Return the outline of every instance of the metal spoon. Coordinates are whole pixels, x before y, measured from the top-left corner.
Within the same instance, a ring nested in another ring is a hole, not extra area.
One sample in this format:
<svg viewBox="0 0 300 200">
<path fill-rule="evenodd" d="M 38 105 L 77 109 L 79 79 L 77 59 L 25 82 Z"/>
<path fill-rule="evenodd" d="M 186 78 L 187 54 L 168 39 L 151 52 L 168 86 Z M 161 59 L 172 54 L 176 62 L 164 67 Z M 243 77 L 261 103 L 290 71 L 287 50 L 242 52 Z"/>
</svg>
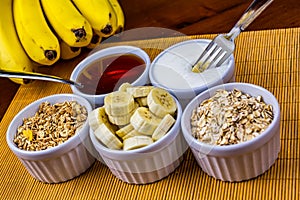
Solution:
<svg viewBox="0 0 300 200">
<path fill-rule="evenodd" d="M 19 72 L 15 71 L 3 70 L 0 69 L 0 77 L 13 78 L 21 78 L 28 79 L 41 80 L 57 82 L 63 83 L 76 86 L 76 87 L 81 88 L 83 87 L 83 84 L 67 79 L 64 79 L 60 77 L 49 75 L 39 73 L 31 72 Z"/>
</svg>

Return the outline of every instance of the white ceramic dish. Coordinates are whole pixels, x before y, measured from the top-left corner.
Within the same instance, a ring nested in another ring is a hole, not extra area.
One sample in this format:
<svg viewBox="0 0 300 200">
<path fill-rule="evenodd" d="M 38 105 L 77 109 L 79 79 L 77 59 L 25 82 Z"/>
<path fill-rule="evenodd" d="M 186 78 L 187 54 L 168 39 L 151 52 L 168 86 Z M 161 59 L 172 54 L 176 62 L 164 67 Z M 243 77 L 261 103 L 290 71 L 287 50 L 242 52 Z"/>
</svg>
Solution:
<svg viewBox="0 0 300 200">
<path fill-rule="evenodd" d="M 91 129 L 90 134 L 91 140 L 100 155 L 113 174 L 118 178 L 125 182 L 135 184 L 145 184 L 157 181 L 167 176 L 175 170 L 180 164 L 184 153 L 188 147 L 182 135 L 180 127 L 180 121 L 182 113 L 181 107 L 178 101 L 176 99 L 177 106 L 178 106 L 176 122 L 167 134 L 157 141 L 150 145 L 137 149 L 128 151 L 118 150 L 113 150 L 109 149 L 96 139 Z"/>
<path fill-rule="evenodd" d="M 95 52 L 87 57 L 78 64 L 73 71 L 70 77 L 70 79 L 76 81 L 81 72 L 87 67 L 98 60 L 103 59 L 101 58 L 105 57 L 118 54 L 133 54 L 139 57 L 144 61 L 146 66 L 144 71 L 135 81 L 131 83 L 134 86 L 144 85 L 149 83 L 149 76 L 148 76 L 150 65 L 150 59 L 147 53 L 140 48 L 132 46 L 115 46 L 113 47 L 109 47 Z M 97 95 L 91 94 L 87 94 L 80 91 L 77 87 L 73 86 L 71 86 L 73 93 L 81 96 L 87 99 L 92 105 L 92 106 L 96 105 L 98 106 L 103 105 L 104 98 L 106 94 Z M 96 86 L 99 83 L 95 83 Z"/>
<path fill-rule="evenodd" d="M 244 83 L 227 83 L 227 84 L 216 86 L 201 93 L 190 102 L 183 113 L 181 125 L 184 136 L 189 146 L 190 147 L 197 162 L 204 172 L 213 177 L 225 181 L 231 181 L 229 182 L 247 180 L 258 176 L 262 174 L 270 168 L 278 157 L 278 154 L 280 150 L 280 109 L 276 98 L 267 90 L 261 87 L 255 85 Z M 265 103 L 270 104 L 273 106 L 274 119 L 267 129 L 258 136 L 248 141 L 241 143 L 232 145 L 222 146 L 210 145 L 196 140 L 191 134 L 190 118 L 193 110 L 196 107 L 204 100 L 209 98 L 216 90 L 221 89 L 231 91 L 235 88 L 238 89 L 253 96 L 261 95 Z"/>
<path fill-rule="evenodd" d="M 235 68 L 234 57 L 230 56 L 224 64 L 218 68 L 207 70 L 201 73 L 195 73 L 191 71 L 192 66 L 210 41 L 206 39 L 194 39 L 178 43 L 166 49 L 155 58 L 151 64 L 149 72 L 149 76 L 151 83 L 155 86 L 161 87 L 168 90 L 172 94 L 177 97 L 184 108 L 188 102 L 197 95 L 207 89 L 216 85 L 235 81 L 234 70 Z"/>
<path fill-rule="evenodd" d="M 42 98 L 30 104 L 20 111 L 13 119 L 8 127 L 6 139 L 9 147 L 22 163 L 31 175 L 38 180 L 47 183 L 57 183 L 69 180 L 83 173 L 93 164 L 96 159 L 91 154 L 93 150 L 89 136 L 89 126 L 87 121 L 79 132 L 79 133 L 73 136 L 64 143 L 50 149 L 38 151 L 28 151 L 19 149 L 13 141 L 15 135 L 18 127 L 22 125 L 23 119 L 34 115 L 38 109 L 38 106 L 43 102 L 47 101 L 52 104 L 60 102 L 75 100 L 80 104 L 86 107 L 87 111 L 90 112 L 92 108 L 89 102 L 82 97 L 72 94 L 57 94 Z"/>
</svg>

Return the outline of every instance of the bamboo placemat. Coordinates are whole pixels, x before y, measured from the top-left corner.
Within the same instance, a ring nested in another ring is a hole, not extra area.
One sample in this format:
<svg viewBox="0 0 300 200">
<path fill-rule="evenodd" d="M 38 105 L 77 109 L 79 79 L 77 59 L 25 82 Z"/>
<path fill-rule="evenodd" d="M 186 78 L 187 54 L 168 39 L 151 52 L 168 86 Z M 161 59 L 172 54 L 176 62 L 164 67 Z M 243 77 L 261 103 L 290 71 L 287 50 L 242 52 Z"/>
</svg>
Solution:
<svg viewBox="0 0 300 200">
<path fill-rule="evenodd" d="M 144 185 L 130 185 L 119 180 L 112 175 L 107 167 L 97 161 L 86 173 L 67 182 L 56 184 L 48 184 L 42 183 L 32 178 L 17 158 L 7 146 L 5 137 L 7 128 L 14 115 L 29 103 L 41 97 L 56 93 L 71 92 L 69 86 L 38 81 L 26 86 L 21 86 L 1 122 L 0 127 L 0 199 L 300 199 L 300 66 L 300 28 L 272 30 L 249 32 L 244 32 L 237 38 L 235 54 L 236 64 L 236 81 L 252 83 L 264 87 L 273 93 L 279 101 L 281 109 L 281 151 L 278 159 L 272 167 L 264 174 L 254 179 L 237 183 L 222 182 L 206 175 L 196 163 L 190 151 L 185 154 L 183 163 L 169 176 L 155 183 Z M 180 41 L 192 38 L 211 38 L 215 35 L 198 35 L 189 37 L 177 37 L 130 42 L 126 43 L 142 47 L 147 51 L 152 59 L 163 49 Z M 51 72 L 64 77 L 68 77 L 72 69 L 86 54 L 83 53 L 81 59 L 60 63 L 53 67 L 44 69 Z"/>
</svg>

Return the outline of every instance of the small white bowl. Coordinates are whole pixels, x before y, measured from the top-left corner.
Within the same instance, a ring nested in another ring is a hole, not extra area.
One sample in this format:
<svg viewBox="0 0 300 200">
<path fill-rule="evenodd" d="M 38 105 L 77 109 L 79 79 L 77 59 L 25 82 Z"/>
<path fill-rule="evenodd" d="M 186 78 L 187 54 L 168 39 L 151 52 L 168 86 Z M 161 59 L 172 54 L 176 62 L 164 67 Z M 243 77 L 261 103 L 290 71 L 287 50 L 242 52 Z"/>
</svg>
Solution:
<svg viewBox="0 0 300 200">
<path fill-rule="evenodd" d="M 30 174 L 39 181 L 47 183 L 57 183 L 66 181 L 78 176 L 87 170 L 96 160 L 92 154 L 93 148 L 89 136 L 89 125 L 86 121 L 80 131 L 63 143 L 50 149 L 37 151 L 28 151 L 19 149 L 13 141 L 17 132 L 17 128 L 23 124 L 23 118 L 32 117 L 37 111 L 40 104 L 47 101 L 52 104 L 61 102 L 74 100 L 86 108 L 89 113 L 92 109 L 90 103 L 85 99 L 79 96 L 72 94 L 57 94 L 42 98 L 30 104 L 20 111 L 12 120 L 8 128 L 6 137 L 7 143 L 9 147 L 22 163 Z"/>
<path fill-rule="evenodd" d="M 214 86 L 229 82 L 235 82 L 235 77 L 234 72 L 235 68 L 234 57 L 230 56 L 224 64 L 217 68 L 206 70 L 201 73 L 195 73 L 191 71 L 193 65 L 204 50 L 211 40 L 203 39 L 193 39 L 178 43 L 166 49 L 155 58 L 151 64 L 149 72 L 149 77 L 151 82 L 154 86 L 161 87 L 167 90 L 180 100 L 180 102 L 184 109 L 187 104 L 196 96 L 205 90 Z"/>
<path fill-rule="evenodd" d="M 96 139 L 92 130 L 90 130 L 90 134 L 91 140 L 100 155 L 113 174 L 118 178 L 125 182 L 132 184 L 145 184 L 154 182 L 166 177 L 176 169 L 180 165 L 184 153 L 188 147 L 181 132 L 180 125 L 182 110 L 178 101 L 176 99 L 177 107 L 177 115 L 176 122 L 167 134 L 152 144 L 138 149 L 125 151 L 121 150 L 112 150 L 103 145 L 100 141 Z"/>
<path fill-rule="evenodd" d="M 115 46 L 113 47 L 109 47 L 95 52 L 84 59 L 76 66 L 72 73 L 70 77 L 71 80 L 77 81 L 79 76 L 83 70 L 90 66 L 91 64 L 96 62 L 100 60 L 105 57 L 110 56 L 121 54 L 133 54 L 141 58 L 145 63 L 145 69 L 141 75 L 133 82 L 131 84 L 134 86 L 145 85 L 149 83 L 149 76 L 148 76 L 150 65 L 150 59 L 147 53 L 140 48 L 132 46 Z M 74 86 L 71 86 L 73 93 L 81 96 L 87 99 L 93 106 L 95 105 L 99 106 L 103 105 L 104 98 L 107 94 L 102 94 L 98 95 L 94 94 L 88 94 L 84 93 Z M 99 83 L 95 83 L 96 86 Z M 106 68 L 104 65 L 104 69 Z M 121 84 L 122 80 L 120 80 Z M 100 76 L 99 79 L 100 81 Z"/>
<path fill-rule="evenodd" d="M 216 86 L 202 93 L 193 99 L 187 106 L 183 113 L 181 125 L 184 136 L 189 146 L 190 147 L 197 162 L 204 172 L 213 177 L 220 180 L 234 182 L 246 180 L 259 176 L 269 169 L 274 163 L 278 156 L 280 149 L 280 107 L 275 97 L 268 90 L 256 85 L 244 83 L 227 83 L 227 84 Z M 232 91 L 235 88 L 253 96 L 262 96 L 264 102 L 273 106 L 273 112 L 274 116 L 273 120 L 266 130 L 256 137 L 248 141 L 237 144 L 223 146 L 211 145 L 196 140 L 191 134 L 191 124 L 190 119 L 193 111 L 199 104 L 212 96 L 217 89 L 224 89 L 228 91 Z"/>
</svg>

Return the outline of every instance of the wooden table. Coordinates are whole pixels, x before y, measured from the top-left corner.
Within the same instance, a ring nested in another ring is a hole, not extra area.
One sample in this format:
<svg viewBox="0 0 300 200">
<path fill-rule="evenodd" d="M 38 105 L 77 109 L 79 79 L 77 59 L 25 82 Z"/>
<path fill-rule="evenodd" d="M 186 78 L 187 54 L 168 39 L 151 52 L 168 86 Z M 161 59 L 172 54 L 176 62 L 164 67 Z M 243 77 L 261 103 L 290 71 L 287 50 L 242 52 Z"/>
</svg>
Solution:
<svg viewBox="0 0 300 200">
<path fill-rule="evenodd" d="M 244 10 L 248 7 L 252 0 L 240 1 L 242 0 L 232 0 L 228 1 L 220 0 L 178 0 L 174 1 L 166 0 L 119 0 L 122 6 L 125 14 L 126 22 L 126 30 L 130 30 L 143 27 L 160 27 L 170 29 L 187 35 L 204 34 L 221 33 L 229 31 L 241 15 Z M 299 0 L 284 0 L 286 1 L 275 0 L 267 10 L 257 19 L 253 22 L 247 30 L 262 30 L 283 28 L 300 27 L 299 13 L 300 9 Z M 12 100 L 18 89 L 19 85 L 16 84 L 5 78 L 0 78 L 0 120 L 1 120 L 7 108 Z M 150 37 L 162 37 L 165 33 L 155 33 Z M 51 71 L 52 75 L 57 75 L 55 71 Z M 81 58 L 76 58 L 74 62 L 76 62 Z M 65 63 L 61 63 L 63 66 Z M 134 39 L 138 38 L 130 38 Z"/>
<path fill-rule="evenodd" d="M 39 98 L 56 93 L 71 92 L 70 87 L 62 84 L 38 81 L 28 85 L 24 85 L 20 87 L 5 114 L 0 124 L 0 180 L 0 199 L 300 199 L 300 138 L 299 134 L 300 120 L 300 56 L 300 28 L 282 29 L 243 32 L 237 39 L 235 55 L 236 71 L 235 70 L 236 81 L 252 83 L 264 87 L 273 93 L 279 102 L 281 111 L 280 129 L 281 149 L 279 156 L 274 165 L 265 173 L 251 180 L 235 183 L 224 182 L 210 177 L 203 172 L 196 162 L 189 149 L 185 154 L 183 162 L 174 172 L 167 177 L 154 183 L 145 185 L 132 185 L 125 183 L 114 177 L 107 167 L 98 161 L 88 170 L 83 174 L 69 181 L 58 184 L 48 184 L 42 183 L 32 178 L 17 158 L 8 147 L 5 140 L 6 130 L 10 122 L 17 112 L 30 103 Z M 184 40 L 195 38 L 212 38 L 215 34 L 207 34 L 203 35 L 193 35 L 185 37 L 173 37 L 131 41 L 114 44 L 126 44 L 138 46 L 144 48 L 152 59 L 163 49 Z M 79 60 L 86 56 L 86 51 L 78 59 L 57 64 L 49 69 L 50 73 L 54 72 L 59 76 L 67 77 Z"/>
</svg>

